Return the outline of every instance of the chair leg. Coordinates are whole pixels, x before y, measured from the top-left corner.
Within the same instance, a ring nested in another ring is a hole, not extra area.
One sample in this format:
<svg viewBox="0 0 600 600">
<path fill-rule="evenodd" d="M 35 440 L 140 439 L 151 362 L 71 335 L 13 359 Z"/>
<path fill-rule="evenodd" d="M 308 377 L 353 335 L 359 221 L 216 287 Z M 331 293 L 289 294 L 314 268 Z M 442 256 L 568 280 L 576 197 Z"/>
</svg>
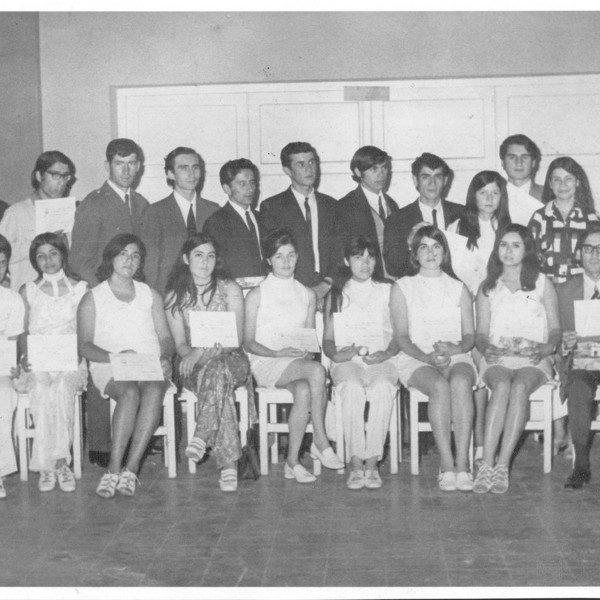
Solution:
<svg viewBox="0 0 600 600">
<path fill-rule="evenodd" d="M 27 481 L 28 477 L 27 434 L 27 410 L 24 406 L 25 400 L 22 394 L 19 394 L 18 400 L 17 413 L 18 442 L 19 446 L 19 463 L 20 477 L 21 481 Z"/>
<path fill-rule="evenodd" d="M 553 446 L 552 442 L 553 424 L 552 416 L 553 396 L 555 389 L 549 389 L 547 394 L 544 395 L 544 439 L 543 462 L 543 470 L 544 474 L 550 473 L 552 468 L 552 458 Z"/>
<path fill-rule="evenodd" d="M 272 432 L 273 440 L 270 451 L 271 457 L 271 464 L 278 464 L 278 444 L 279 434 L 276 432 Z M 277 423 L 277 404 L 270 403 L 269 406 L 269 423 Z"/>
<path fill-rule="evenodd" d="M 186 417 L 187 439 L 188 445 L 193 436 L 195 427 L 196 415 L 196 397 L 192 392 L 185 390 L 186 406 Z M 196 473 L 196 463 L 192 459 L 188 459 L 188 472 L 192 474 Z"/>
<path fill-rule="evenodd" d="M 418 408 L 419 404 L 417 396 L 418 392 L 411 390 L 410 393 L 410 434 L 411 456 L 411 474 L 415 475 L 419 475 L 419 425 Z"/>
<path fill-rule="evenodd" d="M 332 392 L 332 400 L 334 403 L 336 426 L 336 452 L 339 459 L 345 463 L 345 445 L 343 425 L 342 408 L 340 399 L 333 387 Z M 346 469 L 342 468 L 337 470 L 338 474 L 344 474 L 345 470 Z"/>
<path fill-rule="evenodd" d="M 249 428 L 249 419 L 248 396 L 246 388 L 237 388 L 235 391 L 235 399 L 239 406 L 240 415 L 239 426 L 242 442 L 242 447 L 246 442 L 246 433 Z"/>
<path fill-rule="evenodd" d="M 397 413 L 397 401 L 395 396 L 393 403 L 390 424 L 389 430 L 390 440 L 390 470 L 391 474 L 398 474 L 398 461 L 399 447 L 398 443 L 399 439 Z"/>
<path fill-rule="evenodd" d="M 268 456 L 268 413 L 267 415 L 268 407 L 267 403 L 265 400 L 263 395 L 259 395 L 259 438 L 260 446 L 259 450 L 260 454 L 260 467 L 262 475 L 268 475 L 269 471 Z"/>
<path fill-rule="evenodd" d="M 174 405 L 175 399 L 174 392 L 168 390 L 165 399 L 166 404 L 164 407 L 164 425 L 166 432 L 164 439 L 164 450 L 168 473 L 168 478 L 175 478 L 177 466 L 176 463 L 176 452 L 175 417 Z"/>
<path fill-rule="evenodd" d="M 81 394 L 75 395 L 74 416 L 73 447 L 72 446 L 73 458 L 74 475 L 76 479 L 81 479 L 82 475 L 82 445 L 81 400 Z"/>
</svg>

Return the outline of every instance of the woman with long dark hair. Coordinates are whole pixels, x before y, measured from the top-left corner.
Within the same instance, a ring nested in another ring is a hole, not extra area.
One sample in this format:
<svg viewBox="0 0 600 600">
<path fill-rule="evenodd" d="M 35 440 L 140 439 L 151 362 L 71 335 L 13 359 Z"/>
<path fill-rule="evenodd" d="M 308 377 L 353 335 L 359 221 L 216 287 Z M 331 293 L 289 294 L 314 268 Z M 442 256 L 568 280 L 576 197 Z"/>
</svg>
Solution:
<svg viewBox="0 0 600 600">
<path fill-rule="evenodd" d="M 212 448 L 220 471 L 219 485 L 223 492 L 234 492 L 237 488 L 236 461 L 242 456 L 234 400 L 235 387 L 246 385 L 251 399 L 250 363 L 240 346 L 225 348 L 218 344 L 208 348 L 191 346 L 190 314 L 195 311 L 234 312 L 239 341 L 243 335 L 244 305 L 242 290 L 233 280 L 222 278 L 218 253 L 214 240 L 206 234 L 196 233 L 184 243 L 167 283 L 165 308 L 168 324 L 174 339 L 178 356 L 178 371 L 184 386 L 194 392 L 197 398 L 197 418 L 195 432 L 185 451 L 187 457 L 197 462 L 203 458 L 208 448 Z M 249 410 L 255 412 L 254 401 L 249 401 Z M 252 423 L 256 414 L 250 412 Z"/>
<path fill-rule="evenodd" d="M 393 337 L 390 313 L 391 283 L 375 275 L 379 258 L 376 244 L 362 235 L 350 240 L 346 245 L 344 253 L 344 265 L 335 279 L 326 300 L 323 350 L 332 362 L 331 376 L 336 387 L 337 398 L 342 404 L 344 444 L 346 459 L 352 465 L 347 485 L 349 489 L 356 490 L 366 487 L 370 489 L 379 488 L 383 484 L 376 466 L 383 454 L 383 447 L 389 426 L 398 380 L 397 368 L 394 358 L 400 349 Z M 365 348 L 355 343 L 342 346 L 336 342 L 334 316 L 341 313 L 360 316 L 370 313 L 381 328 L 381 345 Z M 369 417 L 365 427 L 364 411 L 367 399 L 369 403 Z"/>
<path fill-rule="evenodd" d="M 534 241 L 528 229 L 518 224 L 512 224 L 498 234 L 488 266 L 488 274 L 481 286 L 477 299 L 477 322 L 476 345 L 482 357 L 479 366 L 480 376 L 491 391 L 485 419 L 483 461 L 477 473 L 474 489 L 476 493 L 504 493 L 508 490 L 510 459 L 527 421 L 529 395 L 553 376 L 551 356 L 561 340 L 561 335 L 556 294 L 551 281 L 541 272 Z"/>
</svg>

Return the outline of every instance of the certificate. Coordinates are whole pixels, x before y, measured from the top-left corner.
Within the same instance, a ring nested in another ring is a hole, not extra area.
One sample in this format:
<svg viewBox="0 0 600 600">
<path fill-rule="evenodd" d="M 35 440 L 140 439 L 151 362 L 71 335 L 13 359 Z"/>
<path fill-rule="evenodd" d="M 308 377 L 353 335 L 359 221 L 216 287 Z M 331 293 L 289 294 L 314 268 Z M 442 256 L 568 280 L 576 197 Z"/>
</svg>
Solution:
<svg viewBox="0 0 600 600">
<path fill-rule="evenodd" d="M 338 348 L 340 348 L 354 344 L 358 346 L 365 346 L 369 349 L 369 353 L 384 350 L 383 331 L 383 326 L 381 314 L 375 313 L 358 313 L 345 311 L 347 312 L 334 312 L 334 325 L 335 343 Z"/>
<path fill-rule="evenodd" d="M 294 348 L 309 352 L 320 352 L 320 348 L 317 337 L 316 330 L 312 328 L 296 328 L 283 332 L 279 332 L 277 335 L 279 348 Z"/>
<path fill-rule="evenodd" d="M 27 358 L 34 371 L 76 371 L 78 367 L 77 338 L 77 334 L 66 334 L 64 335 L 29 335 L 27 338 Z"/>
<path fill-rule="evenodd" d="M 596 300 L 576 300 L 574 304 L 575 327 L 578 338 L 590 338 L 596 336 L 600 336 L 600 301 Z"/>
<path fill-rule="evenodd" d="M 544 205 L 539 201 L 525 193 L 520 193 L 518 194 L 509 194 L 509 212 L 512 223 L 517 223 L 527 227 L 534 212 L 538 210 Z"/>
<path fill-rule="evenodd" d="M 35 228 L 36 234 L 47 232 L 53 232 L 62 231 L 66 234 L 71 233 L 73 228 L 76 203 L 75 197 L 68 197 L 66 198 L 48 199 L 35 201 Z"/>
<path fill-rule="evenodd" d="M 10 376 L 11 372 L 11 368 L 16 367 L 17 362 L 16 361 L 17 352 L 16 345 L 16 340 L 12 340 L 0 339 L 0 376 Z"/>
<path fill-rule="evenodd" d="M 545 314 L 535 315 L 517 312 L 510 315 L 510 319 L 503 320 L 496 323 L 497 327 L 496 330 L 498 334 L 492 342 L 497 345 L 500 345 L 500 338 L 511 338 L 539 343 L 545 343 L 546 325 L 546 318 Z"/>
<path fill-rule="evenodd" d="M 161 367 L 159 354 L 152 354 L 132 353 L 129 352 L 125 353 L 110 353 L 110 362 L 112 367 L 113 375 L 115 381 L 164 381 L 164 375 Z"/>
<path fill-rule="evenodd" d="M 441 308 L 412 310 L 410 314 L 409 330 L 411 341 L 415 344 L 424 352 L 428 352 L 432 351 L 435 343 L 439 341 L 456 343 L 462 341 L 462 327 L 461 310 L 459 306 Z"/>
<path fill-rule="evenodd" d="M 191 335 L 191 346 L 198 348 L 208 348 L 213 347 L 216 343 L 220 344 L 224 347 L 239 347 L 239 342 L 236 324 L 236 316 L 234 312 L 189 311 L 189 319 Z"/>
</svg>

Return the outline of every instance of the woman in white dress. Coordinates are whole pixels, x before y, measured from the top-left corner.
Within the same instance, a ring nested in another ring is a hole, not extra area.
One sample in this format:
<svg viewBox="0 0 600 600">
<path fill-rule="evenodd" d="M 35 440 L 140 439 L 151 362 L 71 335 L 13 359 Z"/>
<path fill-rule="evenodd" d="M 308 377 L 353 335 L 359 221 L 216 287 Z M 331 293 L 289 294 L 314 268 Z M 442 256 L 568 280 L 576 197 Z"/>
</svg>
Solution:
<svg viewBox="0 0 600 600">
<path fill-rule="evenodd" d="M 292 347 L 282 347 L 279 334 L 299 328 L 315 328 L 316 297 L 314 292 L 294 279 L 294 272 L 297 261 L 297 246 L 291 234 L 286 230 L 275 230 L 264 241 L 264 254 L 272 271 L 263 282 L 249 293 L 245 301 L 244 347 L 249 354 L 252 372 L 259 386 L 285 388 L 293 394 L 293 406 L 288 419 L 289 431 L 288 455 L 285 465 L 285 477 L 303 483 L 315 481 L 315 477 L 299 463 L 299 451 L 308 421 L 312 420 L 314 441 L 311 447 L 311 454 L 322 462 L 325 467 L 335 469 L 344 468 L 344 463 L 338 459 L 329 444 L 324 426 L 326 370 L 316 361 L 311 353 Z"/>
<path fill-rule="evenodd" d="M 530 394 L 552 377 L 553 368 L 551 358 L 561 339 L 556 293 L 550 280 L 541 273 L 534 240 L 528 229 L 518 224 L 512 224 L 499 233 L 489 262 L 487 279 L 481 285 L 477 298 L 477 348 L 482 356 L 479 366 L 480 375 L 490 390 L 490 399 L 487 407 L 485 420 L 483 462 L 478 471 L 474 488 L 476 493 L 505 493 L 509 486 L 509 469 L 511 456 L 525 426 L 528 412 L 528 402 Z"/>
<path fill-rule="evenodd" d="M 102 477 L 95 492 L 102 497 L 111 499 L 116 491 L 127 496 L 134 496 L 140 463 L 147 446 L 161 419 L 163 398 L 171 375 L 171 359 L 174 352 L 174 343 L 167 324 L 162 297 L 142 281 L 145 247 L 136 235 L 126 233 L 115 236 L 104 249 L 101 264 L 97 272 L 99 283 L 83 298 L 78 313 L 79 353 L 90 361 L 90 371 L 95 384 L 102 394 L 115 400 L 116 406 L 112 420 L 111 454 L 107 472 Z M 128 352 L 154 354 L 160 357 L 164 379 L 147 381 L 115 381 L 110 362 L 110 354 Z M 123 459 L 128 446 L 127 460 L 123 467 Z"/>
<path fill-rule="evenodd" d="M 332 362 L 331 374 L 342 409 L 345 458 L 352 467 L 346 486 L 352 490 L 381 488 L 382 482 L 376 464 L 381 460 L 397 388 L 398 374 L 394 358 L 400 348 L 394 339 L 390 316 L 390 304 L 391 282 L 373 277 L 378 259 L 377 247 L 370 239 L 360 236 L 349 241 L 345 249 L 344 267 L 336 278 L 326 300 L 323 351 Z M 372 314 L 375 322 L 381 323 L 381 345 L 366 348 L 354 344 L 342 346 L 336 343 L 334 315 L 342 313 L 362 316 L 368 313 Z M 365 431 L 365 403 L 369 400 L 369 413 Z"/>
<path fill-rule="evenodd" d="M 482 171 L 474 176 L 469 186 L 463 216 L 448 227 L 448 231 L 458 234 L 466 238 L 465 249 L 459 256 L 453 258 L 453 266 L 456 274 L 465 284 L 475 300 L 480 285 L 487 275 L 487 264 L 495 242 L 496 232 L 505 228 L 511 223 L 508 205 L 508 197 L 505 179 L 496 171 Z M 487 388 L 481 388 L 474 393 L 475 411 L 474 439 L 476 464 L 481 461 L 483 454 L 483 433 L 487 395 Z"/>
<path fill-rule="evenodd" d="M 447 241 L 443 233 L 434 226 L 427 225 L 419 229 L 412 239 L 410 251 L 410 274 L 398 280 L 392 291 L 392 321 L 399 345 L 402 351 L 398 357 L 399 377 L 403 385 L 417 389 L 429 397 L 428 414 L 441 462 L 438 484 L 442 491 L 471 491 L 473 483 L 468 464 L 468 451 L 472 428 L 473 414 L 472 388 L 476 378 L 475 369 L 469 353 L 474 344 L 474 329 L 472 299 L 465 285 L 457 279 L 452 269 Z M 456 451 L 456 462 L 453 456 L 451 445 L 452 428 L 454 432 Z"/>
<path fill-rule="evenodd" d="M 27 335 L 65 335 L 77 333 L 76 318 L 78 306 L 87 288 L 86 282 L 77 280 L 68 272 L 68 251 L 62 237 L 52 233 L 43 233 L 33 239 L 30 249 L 30 262 L 40 277 L 23 285 L 20 291 L 26 309 L 24 334 L 20 337 L 20 348 L 22 373 L 14 383 L 17 391 L 28 392 L 35 429 L 31 466 L 32 470 L 41 472 L 38 486 L 41 492 L 51 491 L 55 488 L 57 480 L 61 491 L 74 492 L 76 485 L 73 474 L 69 467 L 73 440 L 74 408 L 77 393 L 83 390 L 87 380 L 87 370 L 82 360 L 77 370 L 50 372 L 32 370 L 27 358 Z"/>
</svg>

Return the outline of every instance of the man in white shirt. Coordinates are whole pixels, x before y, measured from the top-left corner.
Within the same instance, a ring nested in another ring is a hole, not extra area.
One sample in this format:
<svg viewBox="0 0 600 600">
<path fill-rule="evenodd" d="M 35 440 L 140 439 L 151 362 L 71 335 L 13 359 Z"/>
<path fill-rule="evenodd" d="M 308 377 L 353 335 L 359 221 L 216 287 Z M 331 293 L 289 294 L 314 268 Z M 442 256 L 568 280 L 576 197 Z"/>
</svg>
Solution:
<svg viewBox="0 0 600 600">
<path fill-rule="evenodd" d="M 187 238 L 202 229 L 207 219 L 220 208 L 218 204 L 202 198 L 200 194 L 205 177 L 205 164 L 203 159 L 194 149 L 180 146 L 171 151 L 164 159 L 165 163 L 164 169 L 167 177 L 167 183 L 173 188 L 173 192 L 165 198 L 149 206 L 145 214 L 142 233 L 142 239 L 146 245 L 147 253 L 145 263 L 145 271 L 147 283 L 164 295 L 169 275 L 183 244 Z"/>
<path fill-rule="evenodd" d="M 502 164 L 508 178 L 507 188 L 509 203 L 509 211 L 512 221 L 527 226 L 533 212 L 543 206 L 542 197 L 543 187 L 535 183 L 535 175 L 539 167 L 541 159 L 541 152 L 535 143 L 529 138 L 522 134 L 514 134 L 505 139 L 500 146 L 499 153 Z"/>
</svg>

